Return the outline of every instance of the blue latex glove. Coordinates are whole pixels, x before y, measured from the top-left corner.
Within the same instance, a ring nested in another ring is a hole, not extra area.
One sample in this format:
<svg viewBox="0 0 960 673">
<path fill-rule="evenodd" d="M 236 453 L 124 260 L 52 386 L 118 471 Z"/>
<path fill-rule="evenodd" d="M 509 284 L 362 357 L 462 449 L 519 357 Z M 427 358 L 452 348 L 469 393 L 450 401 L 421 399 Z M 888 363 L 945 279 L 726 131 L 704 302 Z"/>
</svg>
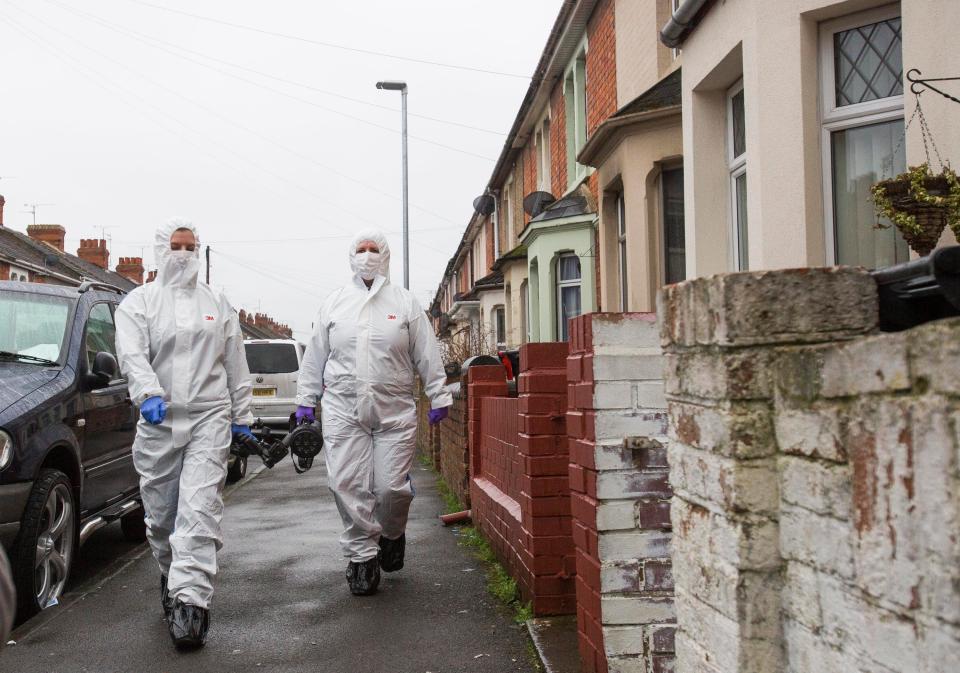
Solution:
<svg viewBox="0 0 960 673">
<path fill-rule="evenodd" d="M 144 401 L 140 407 L 141 416 L 148 422 L 155 425 L 162 423 L 165 417 L 167 409 L 167 405 L 160 396 L 152 396 Z"/>
<path fill-rule="evenodd" d="M 315 422 L 315 411 L 314 407 L 308 406 L 298 406 L 295 415 L 296 424 L 299 425 L 305 422 Z"/>
<path fill-rule="evenodd" d="M 231 431 L 232 435 L 241 435 L 248 436 L 255 439 L 255 437 L 252 432 L 249 426 L 247 425 L 231 424 Z"/>
<path fill-rule="evenodd" d="M 428 413 L 429 424 L 434 425 L 447 418 L 449 414 L 449 406 L 436 409 L 431 409 Z"/>
</svg>

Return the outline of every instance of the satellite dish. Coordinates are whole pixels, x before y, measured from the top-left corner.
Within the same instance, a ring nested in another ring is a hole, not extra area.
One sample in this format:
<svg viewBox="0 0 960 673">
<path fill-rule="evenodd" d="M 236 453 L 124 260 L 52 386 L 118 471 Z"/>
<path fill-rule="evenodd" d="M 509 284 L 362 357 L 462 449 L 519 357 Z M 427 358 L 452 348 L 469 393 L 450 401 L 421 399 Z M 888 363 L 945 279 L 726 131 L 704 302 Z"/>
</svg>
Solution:
<svg viewBox="0 0 960 673">
<path fill-rule="evenodd" d="M 526 213 L 532 217 L 536 217 L 546 209 L 546 208 L 557 200 L 551 193 L 543 191 L 534 191 L 527 195 L 523 201 L 523 208 Z"/>
<path fill-rule="evenodd" d="M 485 216 L 491 215 L 495 209 L 495 201 L 493 195 L 485 194 L 475 198 L 473 202 L 474 210 L 479 214 Z"/>
</svg>

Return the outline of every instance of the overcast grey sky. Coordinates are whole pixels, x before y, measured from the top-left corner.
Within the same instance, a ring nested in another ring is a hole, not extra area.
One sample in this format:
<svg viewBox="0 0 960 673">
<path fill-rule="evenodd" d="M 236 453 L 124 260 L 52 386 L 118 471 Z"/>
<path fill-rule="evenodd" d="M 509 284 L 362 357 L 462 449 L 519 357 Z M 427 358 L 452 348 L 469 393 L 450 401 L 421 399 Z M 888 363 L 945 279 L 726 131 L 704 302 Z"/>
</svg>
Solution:
<svg viewBox="0 0 960 673">
<path fill-rule="evenodd" d="M 375 90 L 378 79 L 405 79 L 409 89 L 411 264 L 411 286 L 421 303 L 428 302 L 471 214 L 471 202 L 487 181 L 560 5 L 561 0 L 375 0 L 347 2 L 289 0 L 0 0 L 0 192 L 7 198 L 6 225 L 23 231 L 32 219 L 23 204 L 41 202 L 36 222 L 62 224 L 67 230 L 67 249 L 74 253 L 81 238 L 110 238 L 111 265 L 121 256 L 143 256 L 149 269 L 153 229 L 173 214 L 193 219 L 212 248 L 212 283 L 223 287 L 236 307 L 265 311 L 292 326 L 303 339 L 325 294 L 348 278 L 346 251 L 351 232 L 374 225 L 390 233 L 393 282 L 401 283 L 400 93 Z M 489 74 L 334 48 L 230 26 L 224 22 L 370 51 L 523 76 Z"/>
</svg>

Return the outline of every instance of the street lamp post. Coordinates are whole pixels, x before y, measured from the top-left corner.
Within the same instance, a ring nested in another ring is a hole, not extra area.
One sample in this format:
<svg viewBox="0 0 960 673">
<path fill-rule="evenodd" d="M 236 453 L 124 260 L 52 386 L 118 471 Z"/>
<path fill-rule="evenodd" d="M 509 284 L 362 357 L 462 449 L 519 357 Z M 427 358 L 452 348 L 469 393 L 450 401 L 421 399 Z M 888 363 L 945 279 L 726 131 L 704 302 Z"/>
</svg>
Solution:
<svg viewBox="0 0 960 673">
<path fill-rule="evenodd" d="M 400 91 L 402 100 L 402 201 L 403 217 L 402 228 L 403 246 L 404 288 L 409 290 L 409 231 L 408 222 L 409 218 L 408 191 L 407 110 L 407 84 L 402 81 L 381 81 L 376 84 L 377 89 Z"/>
</svg>

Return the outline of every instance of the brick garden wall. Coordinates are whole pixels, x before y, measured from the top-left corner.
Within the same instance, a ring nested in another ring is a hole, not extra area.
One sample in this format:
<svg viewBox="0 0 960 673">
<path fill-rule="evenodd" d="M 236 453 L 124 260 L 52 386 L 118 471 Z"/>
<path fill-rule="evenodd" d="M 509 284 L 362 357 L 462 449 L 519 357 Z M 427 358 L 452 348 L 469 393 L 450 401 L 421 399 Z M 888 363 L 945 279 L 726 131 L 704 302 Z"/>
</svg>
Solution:
<svg viewBox="0 0 960 673">
<path fill-rule="evenodd" d="M 960 320 L 941 321 L 897 334 L 874 335 L 878 311 L 875 282 L 865 272 L 849 269 L 807 269 L 792 271 L 745 273 L 696 280 L 665 288 L 660 297 L 670 410 L 670 469 L 673 488 L 674 566 L 678 628 L 676 637 L 677 673 L 786 673 L 814 671 L 939 672 L 960 670 L 960 349 Z"/>
<path fill-rule="evenodd" d="M 574 561 L 570 514 L 567 445 L 565 431 L 566 383 L 565 364 L 567 344 L 527 344 L 520 349 L 521 371 L 518 381 L 519 398 L 508 399 L 504 370 L 499 366 L 471 368 L 470 373 L 470 447 L 473 471 L 471 494 L 474 522 L 491 542 L 499 559 L 517 581 L 524 600 L 531 601 L 535 615 L 569 614 L 575 611 Z"/>
<path fill-rule="evenodd" d="M 672 669 L 674 620 L 670 550 L 670 495 L 666 457 L 666 408 L 662 378 L 663 363 L 655 314 L 588 314 L 571 321 L 570 355 L 567 359 L 568 393 L 567 425 L 569 438 L 571 504 L 577 557 L 578 638 L 583 671 L 664 672 Z"/>
<path fill-rule="evenodd" d="M 438 446 L 439 456 L 436 466 L 445 482 L 461 503 L 466 507 L 470 507 L 469 470 L 469 453 L 467 441 L 468 427 L 468 409 L 469 401 L 466 377 L 462 377 L 459 394 L 455 394 L 448 419 L 434 427 L 439 434 Z"/>
</svg>

